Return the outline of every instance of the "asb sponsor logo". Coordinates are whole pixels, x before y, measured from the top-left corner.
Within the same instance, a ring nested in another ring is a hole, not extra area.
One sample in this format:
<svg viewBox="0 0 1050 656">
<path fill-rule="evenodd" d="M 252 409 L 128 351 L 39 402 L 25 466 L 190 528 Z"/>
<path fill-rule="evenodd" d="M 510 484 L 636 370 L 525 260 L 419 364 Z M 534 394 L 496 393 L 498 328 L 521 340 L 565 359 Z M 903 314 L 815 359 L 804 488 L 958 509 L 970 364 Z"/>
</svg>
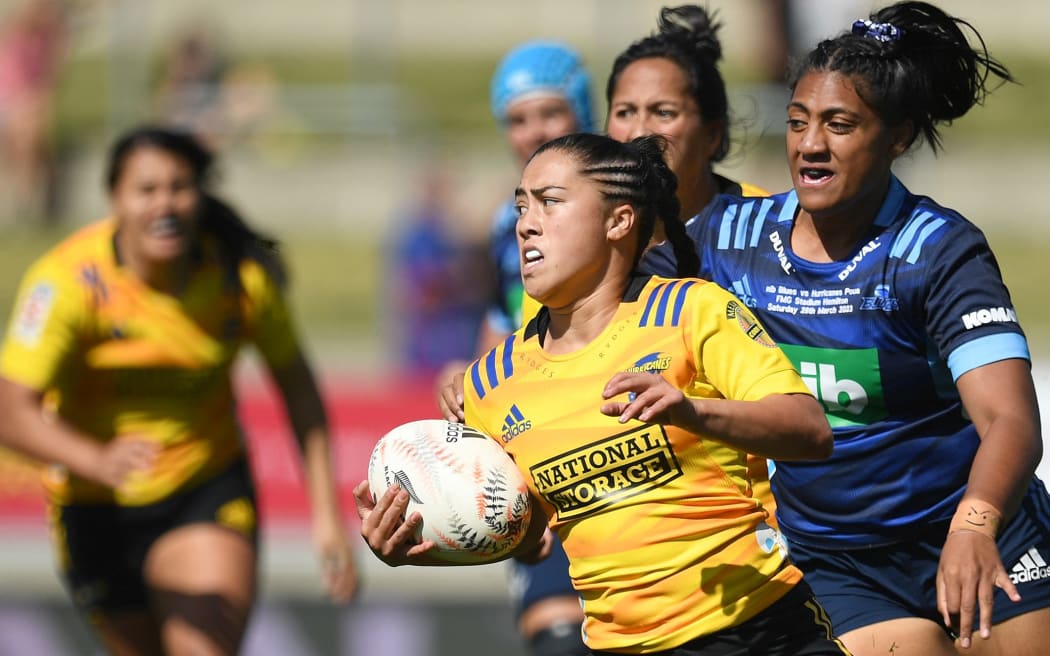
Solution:
<svg viewBox="0 0 1050 656">
<path fill-rule="evenodd" d="M 998 307 L 996 308 L 984 308 L 964 314 L 961 318 L 964 324 L 965 329 L 970 330 L 991 323 L 1017 323 L 1017 319 L 1015 311 L 1011 308 L 1007 307 Z"/>
<path fill-rule="evenodd" d="M 530 473 L 539 493 L 555 507 L 561 520 L 580 518 L 594 513 L 617 502 L 659 487 L 681 476 L 682 470 L 662 427 L 658 425 L 645 425 L 530 466 Z"/>
<path fill-rule="evenodd" d="M 776 344 L 750 311 L 735 300 L 732 300 L 727 303 L 726 310 L 726 316 L 727 320 L 731 320 L 735 319 L 748 337 L 757 343 L 768 348 L 775 348 Z"/>
<path fill-rule="evenodd" d="M 827 419 L 832 427 L 852 426 L 869 424 L 886 416 L 877 349 L 826 349 L 784 344 L 780 344 L 781 348 L 793 363 L 809 390 L 824 406 Z"/>
<path fill-rule="evenodd" d="M 519 435 L 532 428 L 531 421 L 526 419 L 515 403 L 508 411 L 501 429 L 501 438 L 504 443 L 508 443 Z"/>
<path fill-rule="evenodd" d="M 865 257 L 879 248 L 882 245 L 877 237 L 864 245 L 861 249 L 850 261 L 843 270 L 839 272 L 838 277 L 839 281 L 845 281 Z"/>
<path fill-rule="evenodd" d="M 1035 581 L 1050 578 L 1050 569 L 1038 550 L 1034 546 L 1026 552 L 1012 568 L 1009 574 L 1009 578 L 1015 585 L 1017 584 Z"/>
<path fill-rule="evenodd" d="M 26 295 L 17 313 L 12 325 L 12 336 L 27 346 L 35 346 L 40 338 L 55 301 L 55 287 L 50 282 L 38 282 Z"/>
<path fill-rule="evenodd" d="M 626 370 L 627 373 L 652 373 L 657 374 L 670 368 L 671 355 L 661 352 L 654 352 L 642 357 Z"/>
<path fill-rule="evenodd" d="M 782 270 L 790 276 L 793 266 L 787 257 L 782 239 L 778 231 L 773 231 L 769 236 L 769 238 Z"/>
</svg>

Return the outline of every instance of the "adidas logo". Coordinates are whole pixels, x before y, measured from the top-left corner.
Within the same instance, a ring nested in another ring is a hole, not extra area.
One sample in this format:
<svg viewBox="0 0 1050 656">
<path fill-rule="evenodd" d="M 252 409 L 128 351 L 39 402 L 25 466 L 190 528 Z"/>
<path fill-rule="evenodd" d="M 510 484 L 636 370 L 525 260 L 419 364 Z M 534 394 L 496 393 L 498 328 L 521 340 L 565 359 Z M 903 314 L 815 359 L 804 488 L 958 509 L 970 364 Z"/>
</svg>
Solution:
<svg viewBox="0 0 1050 656">
<path fill-rule="evenodd" d="M 511 406 L 505 418 L 504 424 L 501 428 L 501 439 L 505 444 L 532 427 L 531 421 L 527 420 L 515 404 Z"/>
<path fill-rule="evenodd" d="M 1016 584 L 1050 578 L 1050 568 L 1035 547 L 1031 547 L 1019 560 L 1013 567 L 1009 575 L 1012 582 Z"/>
</svg>

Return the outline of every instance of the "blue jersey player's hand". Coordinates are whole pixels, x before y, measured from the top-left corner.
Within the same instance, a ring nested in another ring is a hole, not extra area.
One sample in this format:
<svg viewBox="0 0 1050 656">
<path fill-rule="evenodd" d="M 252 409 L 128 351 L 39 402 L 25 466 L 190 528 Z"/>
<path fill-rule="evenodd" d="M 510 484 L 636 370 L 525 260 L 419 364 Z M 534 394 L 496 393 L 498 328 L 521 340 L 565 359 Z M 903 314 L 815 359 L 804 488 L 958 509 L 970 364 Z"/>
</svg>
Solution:
<svg viewBox="0 0 1050 656">
<path fill-rule="evenodd" d="M 994 538 L 977 532 L 963 530 L 950 533 L 942 550 L 937 576 L 937 594 L 938 608 L 946 625 L 958 633 L 961 646 L 967 649 L 971 644 L 974 627 L 982 638 L 987 639 L 991 634 L 993 601 L 995 588 L 1001 588 L 1013 602 L 1020 601 L 1021 597 L 1003 565 Z"/>
</svg>

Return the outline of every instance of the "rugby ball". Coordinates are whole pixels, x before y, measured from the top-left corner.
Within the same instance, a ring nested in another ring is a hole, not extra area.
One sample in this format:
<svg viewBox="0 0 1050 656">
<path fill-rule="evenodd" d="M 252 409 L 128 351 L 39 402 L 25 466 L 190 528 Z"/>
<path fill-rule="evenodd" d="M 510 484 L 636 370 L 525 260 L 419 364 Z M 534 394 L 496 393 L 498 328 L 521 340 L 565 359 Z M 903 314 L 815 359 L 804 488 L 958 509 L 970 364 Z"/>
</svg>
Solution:
<svg viewBox="0 0 1050 656">
<path fill-rule="evenodd" d="M 423 521 L 415 536 L 419 540 L 432 540 L 436 546 L 429 554 L 447 562 L 478 564 L 496 561 L 510 553 L 523 539 L 532 515 L 528 488 L 517 466 L 499 444 L 477 430 L 462 424 L 434 419 L 409 422 L 392 429 L 377 442 L 370 457 L 367 476 L 373 498 L 378 498 L 388 487 L 396 485 L 407 491 L 410 498 L 405 514 L 419 511 Z"/>
</svg>

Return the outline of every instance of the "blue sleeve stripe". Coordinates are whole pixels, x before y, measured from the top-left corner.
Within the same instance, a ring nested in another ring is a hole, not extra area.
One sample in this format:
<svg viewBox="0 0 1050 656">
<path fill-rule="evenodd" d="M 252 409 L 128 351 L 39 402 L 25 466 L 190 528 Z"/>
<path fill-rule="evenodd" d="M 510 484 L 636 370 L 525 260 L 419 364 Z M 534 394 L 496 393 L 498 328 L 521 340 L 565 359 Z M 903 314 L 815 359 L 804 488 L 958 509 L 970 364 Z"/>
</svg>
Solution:
<svg viewBox="0 0 1050 656">
<path fill-rule="evenodd" d="M 891 250 L 890 257 L 900 258 L 911 243 L 916 233 L 931 215 L 929 211 L 923 211 L 917 215 L 913 215 L 909 220 L 905 228 L 899 235 Z"/>
<path fill-rule="evenodd" d="M 662 283 L 654 288 L 651 292 L 647 300 L 645 309 L 644 309 L 643 314 L 639 323 L 639 327 L 643 327 L 648 323 L 650 314 L 655 301 L 660 291 L 667 283 Z"/>
<path fill-rule="evenodd" d="M 475 361 L 470 368 L 470 378 L 479 399 L 483 399 L 486 394 L 486 391 L 481 380 L 480 373 L 480 361 Z"/>
<path fill-rule="evenodd" d="M 486 371 L 489 387 L 493 389 L 498 386 L 499 382 L 496 366 L 496 349 L 492 349 L 485 357 L 485 363 Z"/>
<path fill-rule="evenodd" d="M 766 198 L 761 201 L 759 208 L 752 225 L 751 237 L 749 246 L 753 248 L 757 246 L 766 217 L 774 203 L 771 199 Z"/>
<path fill-rule="evenodd" d="M 673 326 L 677 326 L 679 322 L 686 298 L 688 289 L 696 283 L 691 280 L 681 285 L 675 299 L 671 324 Z"/>
<path fill-rule="evenodd" d="M 748 223 L 754 203 L 754 201 L 749 201 L 744 203 L 741 207 L 736 227 L 734 242 L 734 248 L 742 250 L 745 246 L 747 229 Z"/>
<path fill-rule="evenodd" d="M 736 205 L 731 205 L 724 210 L 718 233 L 718 241 L 717 250 L 725 250 L 729 248 L 733 220 L 736 214 Z"/>
<path fill-rule="evenodd" d="M 948 358 L 948 366 L 952 373 L 953 380 L 957 381 L 959 377 L 967 372 L 984 365 L 1010 358 L 1019 358 L 1032 361 L 1026 339 L 1020 333 L 999 333 L 978 338 L 961 345 L 952 351 Z"/>
<path fill-rule="evenodd" d="M 947 222 L 942 218 L 938 218 L 928 223 L 922 230 L 919 235 L 906 260 L 909 264 L 913 264 L 918 260 L 923 245 L 930 236 Z"/>
<path fill-rule="evenodd" d="M 777 221 L 780 222 L 792 221 L 798 206 L 798 201 L 796 192 L 793 189 L 787 196 L 784 201 L 784 204 L 781 208 L 778 214 Z"/>
<path fill-rule="evenodd" d="M 667 308 L 671 294 L 678 285 L 680 281 L 674 281 L 664 287 L 656 311 L 655 321 L 653 325 L 657 327 L 662 327 L 665 323 Z"/>
<path fill-rule="evenodd" d="M 513 346 L 515 339 L 515 335 L 511 334 L 504 342 L 504 346 L 502 362 L 503 366 L 503 377 L 506 379 L 513 375 L 513 361 L 512 363 Z"/>
</svg>

